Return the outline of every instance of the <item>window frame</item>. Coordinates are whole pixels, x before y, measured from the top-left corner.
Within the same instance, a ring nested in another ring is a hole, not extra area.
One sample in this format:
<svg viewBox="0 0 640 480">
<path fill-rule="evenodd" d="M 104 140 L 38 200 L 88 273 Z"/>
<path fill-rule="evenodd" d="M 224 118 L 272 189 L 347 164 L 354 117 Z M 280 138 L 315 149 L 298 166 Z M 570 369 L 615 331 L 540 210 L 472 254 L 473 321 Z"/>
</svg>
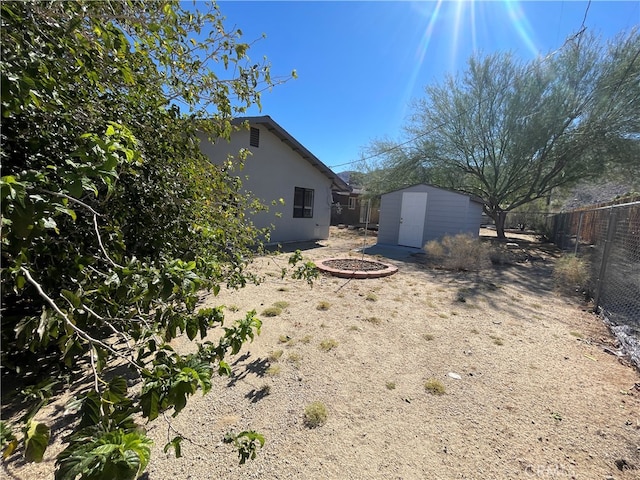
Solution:
<svg viewBox="0 0 640 480">
<path fill-rule="evenodd" d="M 314 202 L 314 189 L 312 189 L 301 187 L 294 187 L 293 216 L 293 218 L 313 218 Z"/>
<path fill-rule="evenodd" d="M 355 210 L 356 208 L 357 202 L 357 198 L 355 197 L 351 196 L 349 197 L 348 198 L 348 209 L 351 210 Z"/>
</svg>

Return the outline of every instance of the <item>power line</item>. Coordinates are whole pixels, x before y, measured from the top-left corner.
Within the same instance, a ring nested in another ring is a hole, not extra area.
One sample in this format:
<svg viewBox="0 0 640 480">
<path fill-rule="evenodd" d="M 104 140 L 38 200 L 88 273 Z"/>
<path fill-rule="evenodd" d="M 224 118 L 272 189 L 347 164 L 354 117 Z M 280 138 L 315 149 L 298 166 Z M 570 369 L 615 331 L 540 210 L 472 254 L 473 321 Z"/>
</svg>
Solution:
<svg viewBox="0 0 640 480">
<path fill-rule="evenodd" d="M 389 153 L 432 133 L 438 129 L 446 125 L 446 121 L 435 126 L 423 133 L 390 148 L 366 157 L 340 164 L 334 165 L 331 168 L 341 167 L 367 161 Z M 540 63 L 545 62 L 562 50 L 569 43 L 579 39 L 586 30 L 585 24 L 591 3 L 591 0 L 589 0 L 583 18 L 580 29 L 573 35 L 565 40 L 561 46 L 548 54 L 542 59 Z M 468 113 L 468 111 L 463 111 L 456 117 L 459 118 Z M 486 99 L 481 101 L 480 103 L 488 101 Z M 529 69 L 533 67 L 532 65 Z"/>
</svg>

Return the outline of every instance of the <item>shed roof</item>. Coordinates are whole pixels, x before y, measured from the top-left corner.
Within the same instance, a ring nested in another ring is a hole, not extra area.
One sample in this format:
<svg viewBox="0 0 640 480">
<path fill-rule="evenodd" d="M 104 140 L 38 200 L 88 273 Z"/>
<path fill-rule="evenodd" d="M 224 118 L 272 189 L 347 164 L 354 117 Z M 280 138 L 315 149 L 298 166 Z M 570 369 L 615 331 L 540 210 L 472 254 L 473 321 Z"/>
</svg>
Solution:
<svg viewBox="0 0 640 480">
<path fill-rule="evenodd" d="M 350 192 L 351 188 L 344 181 L 297 140 L 269 116 L 263 116 L 237 117 L 231 122 L 236 125 L 246 122 L 250 125 L 261 125 L 276 136 L 298 154 L 332 181 L 332 189 L 344 192 Z"/>
<path fill-rule="evenodd" d="M 405 187 L 393 190 L 382 194 L 382 196 L 392 193 L 397 192 L 420 185 L 428 186 L 429 187 L 458 194 L 464 196 L 469 197 L 471 201 L 481 204 L 485 203 L 480 197 L 463 192 L 453 189 L 445 188 L 431 184 L 423 183 L 419 183 L 417 184 L 409 185 Z"/>
</svg>

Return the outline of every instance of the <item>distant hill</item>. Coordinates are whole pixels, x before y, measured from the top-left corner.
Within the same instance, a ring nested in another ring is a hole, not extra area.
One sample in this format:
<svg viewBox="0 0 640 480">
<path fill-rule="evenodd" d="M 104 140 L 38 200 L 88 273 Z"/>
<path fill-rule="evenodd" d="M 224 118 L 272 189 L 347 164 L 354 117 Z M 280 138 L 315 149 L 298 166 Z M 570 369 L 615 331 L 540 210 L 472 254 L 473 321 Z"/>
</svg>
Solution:
<svg viewBox="0 0 640 480">
<path fill-rule="evenodd" d="M 583 207 L 611 201 L 621 196 L 631 193 L 634 189 L 631 184 L 620 182 L 607 182 L 599 184 L 585 182 L 577 185 L 567 192 L 566 196 L 561 205 L 561 210 L 568 211 Z"/>
</svg>

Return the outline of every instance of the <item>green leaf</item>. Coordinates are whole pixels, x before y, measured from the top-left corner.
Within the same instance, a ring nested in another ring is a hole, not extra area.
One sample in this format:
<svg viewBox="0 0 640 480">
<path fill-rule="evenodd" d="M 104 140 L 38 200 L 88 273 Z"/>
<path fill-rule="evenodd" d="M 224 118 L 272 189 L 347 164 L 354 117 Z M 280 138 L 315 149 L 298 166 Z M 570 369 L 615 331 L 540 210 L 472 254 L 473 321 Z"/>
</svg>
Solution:
<svg viewBox="0 0 640 480">
<path fill-rule="evenodd" d="M 66 299 L 67 299 L 72 306 L 77 309 L 82 305 L 82 301 L 81 298 L 74 293 L 68 290 L 63 289 L 62 291 L 61 289 L 61 295 Z"/>
<path fill-rule="evenodd" d="M 150 389 L 141 395 L 140 399 L 140 403 L 142 410 L 143 416 L 147 417 L 150 422 L 159 416 L 159 392 L 155 389 Z"/>
<path fill-rule="evenodd" d="M 50 436 L 50 431 L 48 426 L 42 423 L 31 421 L 27 424 L 24 443 L 25 443 L 25 459 L 29 462 L 41 462 L 45 451 L 47 447 Z"/>
<path fill-rule="evenodd" d="M 80 411 L 81 420 L 79 425 L 80 429 L 87 426 L 91 426 L 99 424 L 101 417 L 101 400 L 97 393 L 93 390 L 90 390 L 84 397 Z"/>
<path fill-rule="evenodd" d="M 163 450 L 166 454 L 170 448 L 173 448 L 175 453 L 175 457 L 177 458 L 181 458 L 181 442 L 183 438 L 180 436 L 176 436 L 169 442 L 165 445 Z"/>
</svg>

